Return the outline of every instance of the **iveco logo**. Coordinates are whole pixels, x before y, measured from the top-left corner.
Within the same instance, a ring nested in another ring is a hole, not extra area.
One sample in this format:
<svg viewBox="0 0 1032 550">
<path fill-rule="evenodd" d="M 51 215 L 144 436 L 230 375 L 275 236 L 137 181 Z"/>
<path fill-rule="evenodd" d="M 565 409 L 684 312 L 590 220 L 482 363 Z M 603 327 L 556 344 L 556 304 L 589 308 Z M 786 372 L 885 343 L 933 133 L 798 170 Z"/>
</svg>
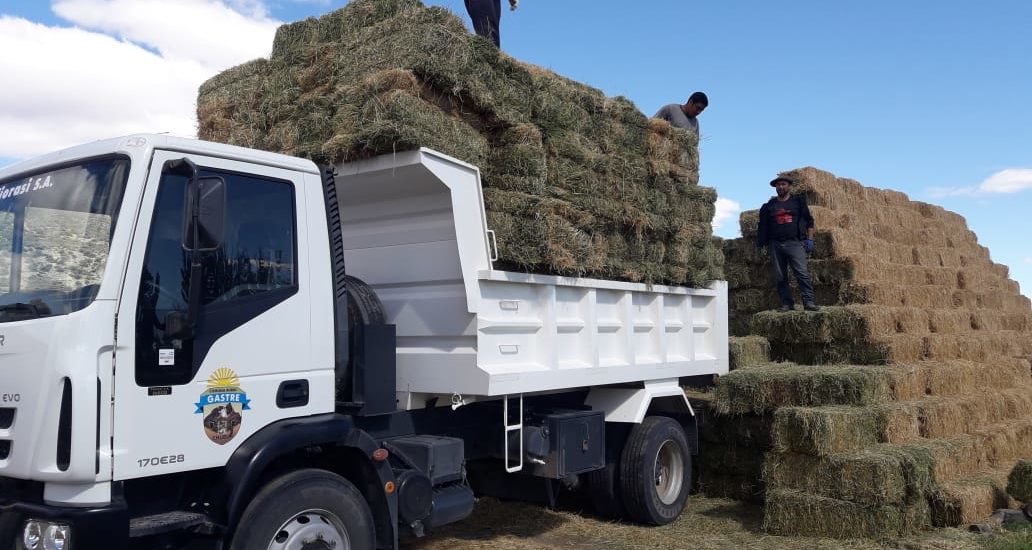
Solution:
<svg viewBox="0 0 1032 550">
<path fill-rule="evenodd" d="M 12 393 L 5 393 L 0 396 L 0 402 L 7 403 L 17 403 L 21 401 L 21 395 L 18 393 L 10 394 Z"/>
<path fill-rule="evenodd" d="M 3 334 L 0 334 L 0 346 L 2 346 L 4 345 L 5 337 Z"/>
</svg>

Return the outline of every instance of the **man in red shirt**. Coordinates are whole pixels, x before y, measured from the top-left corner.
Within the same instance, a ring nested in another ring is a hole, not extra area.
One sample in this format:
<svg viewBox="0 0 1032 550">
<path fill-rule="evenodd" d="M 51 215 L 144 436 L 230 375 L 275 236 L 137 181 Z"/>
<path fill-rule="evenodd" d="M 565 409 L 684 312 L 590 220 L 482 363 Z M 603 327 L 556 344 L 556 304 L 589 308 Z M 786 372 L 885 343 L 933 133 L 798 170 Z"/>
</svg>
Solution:
<svg viewBox="0 0 1032 550">
<path fill-rule="evenodd" d="M 769 252 L 777 283 L 777 290 L 782 303 L 779 311 L 785 312 L 794 310 L 794 302 L 788 283 L 788 268 L 791 267 L 798 283 L 804 304 L 804 309 L 808 311 L 817 311 L 813 288 L 807 265 L 807 257 L 814 249 L 814 221 L 803 194 L 790 194 L 793 181 L 784 177 L 778 177 L 770 182 L 778 194 L 761 207 L 756 246 L 763 253 Z"/>
</svg>

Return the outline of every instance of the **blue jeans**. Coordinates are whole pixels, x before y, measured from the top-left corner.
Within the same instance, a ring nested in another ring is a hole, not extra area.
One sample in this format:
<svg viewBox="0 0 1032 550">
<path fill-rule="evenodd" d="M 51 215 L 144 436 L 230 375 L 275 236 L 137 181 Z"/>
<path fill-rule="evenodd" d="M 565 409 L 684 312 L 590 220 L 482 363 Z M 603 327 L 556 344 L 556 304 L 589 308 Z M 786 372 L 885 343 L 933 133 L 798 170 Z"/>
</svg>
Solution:
<svg viewBox="0 0 1032 550">
<path fill-rule="evenodd" d="M 497 48 L 500 44 L 500 37 L 499 24 L 501 13 L 500 0 L 465 0 L 465 5 L 474 27 L 476 34 L 487 38 L 493 42 Z"/>
<path fill-rule="evenodd" d="M 792 269 L 799 285 L 804 304 L 815 304 L 813 287 L 807 264 L 807 258 L 803 242 L 798 240 L 789 240 L 787 241 L 772 241 L 770 247 L 772 264 L 777 284 L 777 290 L 783 305 L 791 307 L 795 306 L 789 286 L 788 275 L 788 267 Z"/>
</svg>

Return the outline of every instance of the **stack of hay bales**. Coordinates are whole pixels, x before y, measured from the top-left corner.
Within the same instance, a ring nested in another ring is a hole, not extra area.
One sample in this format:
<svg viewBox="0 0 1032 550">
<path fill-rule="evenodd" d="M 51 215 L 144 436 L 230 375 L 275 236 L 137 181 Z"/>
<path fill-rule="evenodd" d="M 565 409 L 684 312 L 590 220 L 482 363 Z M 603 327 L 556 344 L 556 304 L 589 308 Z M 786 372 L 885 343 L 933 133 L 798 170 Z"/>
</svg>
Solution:
<svg viewBox="0 0 1032 550">
<path fill-rule="evenodd" d="M 722 277 L 723 254 L 710 232 L 716 191 L 698 185 L 697 137 L 661 121 L 647 119 L 632 103 L 508 57 L 484 39 L 469 34 L 461 20 L 442 8 L 427 8 L 417 0 L 355 0 L 339 11 L 279 28 L 271 56 L 230 69 L 203 84 L 197 100 L 200 138 L 311 158 L 328 164 L 421 147 L 435 149 L 480 167 L 489 225 L 497 234 L 501 267 L 549 273 L 700 286 Z"/>
<path fill-rule="evenodd" d="M 953 526 L 976 521 L 1010 503 L 1005 491 L 1008 473 L 1018 460 L 1032 454 L 1032 308 L 1004 267 L 994 263 L 960 216 L 932 205 L 908 200 L 902 193 L 869 188 L 812 168 L 783 173 L 799 182 L 795 192 L 805 192 L 818 225 L 818 256 L 811 262 L 822 310 L 815 313 L 762 311 L 778 304 L 768 266 L 754 251 L 756 212 L 742 214 L 743 238 L 725 244 L 735 332 L 768 338 L 772 356 L 785 364 L 744 366 L 722 378 L 713 397 L 714 407 L 733 420 L 766 417 L 771 424 L 770 443 L 762 468 L 766 530 L 779 534 L 882 537 L 903 534 L 931 525 Z"/>
</svg>

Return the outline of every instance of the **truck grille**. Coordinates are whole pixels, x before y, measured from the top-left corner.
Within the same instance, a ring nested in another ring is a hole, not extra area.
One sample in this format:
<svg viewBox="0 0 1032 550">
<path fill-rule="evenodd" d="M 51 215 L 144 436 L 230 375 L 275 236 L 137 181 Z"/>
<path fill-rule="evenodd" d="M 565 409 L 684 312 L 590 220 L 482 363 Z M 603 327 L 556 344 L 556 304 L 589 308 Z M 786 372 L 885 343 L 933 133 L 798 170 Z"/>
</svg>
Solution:
<svg viewBox="0 0 1032 550">
<path fill-rule="evenodd" d="M 7 440 L 0 440 L 0 460 L 6 460 L 10 453 L 11 445 L 11 441 Z"/>
<path fill-rule="evenodd" d="M 15 414 L 15 408 L 0 408 L 0 429 L 8 429 L 12 426 Z"/>
</svg>

